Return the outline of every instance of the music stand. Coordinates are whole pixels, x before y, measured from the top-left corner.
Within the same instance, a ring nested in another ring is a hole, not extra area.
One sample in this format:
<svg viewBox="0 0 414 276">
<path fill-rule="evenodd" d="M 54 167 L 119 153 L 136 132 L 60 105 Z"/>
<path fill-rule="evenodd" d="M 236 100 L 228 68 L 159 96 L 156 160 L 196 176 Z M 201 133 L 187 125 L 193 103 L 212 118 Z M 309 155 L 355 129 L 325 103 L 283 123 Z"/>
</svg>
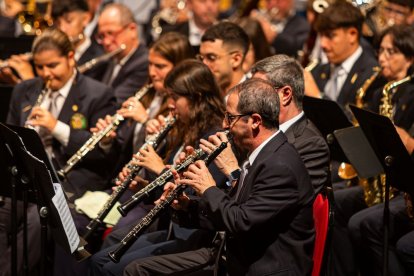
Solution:
<svg viewBox="0 0 414 276">
<path fill-rule="evenodd" d="M 354 105 L 350 105 L 351 110 L 358 121 L 360 126 L 383 168 L 386 175 L 383 224 L 384 228 L 383 267 L 383 274 L 387 276 L 388 270 L 388 246 L 389 224 L 389 193 L 390 183 L 399 190 L 404 191 L 412 195 L 414 194 L 414 187 L 410 182 L 414 177 L 413 171 L 414 165 L 393 124 L 389 118 L 358 108 Z"/>
<path fill-rule="evenodd" d="M 338 142 L 335 138 L 334 133 L 335 130 L 350 127 L 353 125 L 348 119 L 341 107 L 334 101 L 305 96 L 303 102 L 303 109 L 308 119 L 312 121 L 321 133 L 325 138 L 328 144 L 330 149 L 331 159 L 341 162 L 349 163 L 349 161 Z"/>
<path fill-rule="evenodd" d="M 4 125 L 0 123 L 0 135 L 4 141 L 5 150 L 2 151 L 10 153 L 6 158 L 10 158 L 9 162 L 12 166 L 11 174 L 12 178 L 16 179 L 15 184 L 19 181 L 29 186 L 34 192 L 30 200 L 38 205 L 42 231 L 41 236 L 42 241 L 41 246 L 41 275 L 45 275 L 46 265 L 47 224 L 49 226 L 55 241 L 66 251 L 74 254 L 75 258 L 83 257 L 89 254 L 82 247 L 78 248 L 81 243 L 64 196 L 63 190 L 58 182 L 53 181 L 53 178 L 57 179 L 56 172 L 54 177 L 51 176 L 47 167 L 43 161 L 33 155 L 26 149 L 25 145 L 18 134 Z M 43 154 L 39 154 L 45 156 L 44 149 L 38 137 L 30 141 L 25 141 L 33 149 L 37 148 L 34 152 L 41 152 L 43 149 Z M 12 199 L 12 205 L 16 200 L 16 184 L 11 191 Z M 8 195 L 3 184 L 0 188 L 2 189 L 1 194 Z M 53 172 L 53 167 L 46 157 L 46 159 Z M 17 266 L 14 266 L 11 271 L 17 271 Z M 17 227 L 16 230 L 11 234 L 17 234 Z M 30 131 L 35 132 L 32 130 L 25 130 Z"/>
<path fill-rule="evenodd" d="M 7 117 L 9 108 L 9 105 L 13 89 L 13 87 L 11 86 L 0 84 L 0 122 L 6 122 Z"/>
</svg>

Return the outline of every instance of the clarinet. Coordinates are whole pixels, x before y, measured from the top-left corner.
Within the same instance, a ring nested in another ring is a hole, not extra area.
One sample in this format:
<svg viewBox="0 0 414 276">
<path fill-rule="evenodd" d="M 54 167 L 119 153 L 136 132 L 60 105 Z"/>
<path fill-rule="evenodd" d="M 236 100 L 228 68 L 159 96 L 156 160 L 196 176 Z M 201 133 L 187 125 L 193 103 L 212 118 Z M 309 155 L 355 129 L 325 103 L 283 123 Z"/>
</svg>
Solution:
<svg viewBox="0 0 414 276">
<path fill-rule="evenodd" d="M 195 162 L 195 161 L 200 159 L 206 153 L 200 149 L 196 149 L 194 153 L 188 156 L 184 161 L 172 168 L 168 170 L 163 173 L 152 182 L 140 190 L 131 197 L 128 201 L 121 205 L 117 208 L 123 217 L 140 202 L 145 198 L 149 196 L 149 195 L 155 188 L 164 186 L 169 181 L 173 180 L 173 175 L 172 171 L 174 170 L 180 173 L 181 172 L 188 168 L 188 166 Z"/>
<path fill-rule="evenodd" d="M 113 262 L 118 263 L 120 259 L 125 253 L 132 245 L 137 239 L 148 227 L 156 218 L 160 216 L 161 212 L 165 210 L 173 201 L 175 199 L 183 192 L 186 187 L 185 185 L 178 185 L 166 198 L 166 199 L 159 204 L 154 207 L 145 217 L 141 219 L 139 223 L 123 238 L 120 245 L 113 251 L 109 252 L 108 255 Z M 207 166 L 226 148 L 228 142 L 222 142 L 219 146 L 214 149 L 204 160 Z M 200 150 L 204 153 L 202 154 L 205 155 L 204 151 Z M 196 160 L 192 161 L 195 162 Z"/>
<path fill-rule="evenodd" d="M 69 158 L 64 167 L 57 172 L 61 180 L 64 180 L 67 174 L 72 170 L 74 166 L 78 163 L 90 152 L 94 149 L 99 142 L 111 132 L 116 130 L 121 123 L 124 119 L 123 115 L 116 114 L 111 117 L 111 123 L 106 127 L 100 131 L 93 134 L 74 155 Z M 143 87 L 138 91 L 136 93 L 134 97 L 139 101 L 147 94 L 149 90 L 152 86 L 152 83 Z"/>
<path fill-rule="evenodd" d="M 39 107 L 42 103 L 44 98 L 50 91 L 51 90 L 50 85 L 51 80 L 47 80 L 44 85 L 33 106 L 32 105 L 32 109 L 35 107 Z M 36 129 L 34 127 L 26 122 L 24 126 L 24 127 L 32 129 Z"/>
<path fill-rule="evenodd" d="M 136 160 L 134 158 L 128 163 L 130 172 L 125 179 L 112 193 L 100 211 L 98 212 L 97 217 L 90 221 L 90 222 L 87 226 L 87 231 L 83 237 L 86 241 L 99 225 L 103 224 L 103 221 L 115 204 L 126 190 L 129 186 L 129 185 L 142 168 L 137 165 L 132 165 L 132 160 Z M 166 124 L 157 134 L 153 135 L 149 135 L 145 142 L 140 149 L 146 149 L 150 144 L 155 150 L 158 146 L 165 138 L 168 133 L 172 128 L 176 120 L 177 119 L 173 118 L 168 120 Z M 141 153 L 138 151 L 138 156 Z"/>
<path fill-rule="evenodd" d="M 102 55 L 98 57 L 94 58 L 79 66 L 78 67 L 78 71 L 82 74 L 91 69 L 97 65 L 110 59 L 121 52 L 126 48 L 125 44 L 122 44 L 120 47 L 113 51 Z"/>
</svg>

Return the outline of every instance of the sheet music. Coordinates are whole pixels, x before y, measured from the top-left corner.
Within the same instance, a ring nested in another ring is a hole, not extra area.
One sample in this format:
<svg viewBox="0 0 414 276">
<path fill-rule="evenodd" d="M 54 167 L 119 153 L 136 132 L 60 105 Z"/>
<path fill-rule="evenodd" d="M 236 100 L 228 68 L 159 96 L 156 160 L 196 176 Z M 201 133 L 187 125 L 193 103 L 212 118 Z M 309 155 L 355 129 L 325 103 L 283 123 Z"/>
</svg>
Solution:
<svg viewBox="0 0 414 276">
<path fill-rule="evenodd" d="M 62 189 L 60 183 L 53 183 L 54 190 L 55 192 L 55 196 L 53 196 L 52 201 L 58 212 L 70 246 L 71 252 L 72 254 L 76 250 L 80 242 L 80 239 L 78 234 L 73 220 Z"/>
</svg>

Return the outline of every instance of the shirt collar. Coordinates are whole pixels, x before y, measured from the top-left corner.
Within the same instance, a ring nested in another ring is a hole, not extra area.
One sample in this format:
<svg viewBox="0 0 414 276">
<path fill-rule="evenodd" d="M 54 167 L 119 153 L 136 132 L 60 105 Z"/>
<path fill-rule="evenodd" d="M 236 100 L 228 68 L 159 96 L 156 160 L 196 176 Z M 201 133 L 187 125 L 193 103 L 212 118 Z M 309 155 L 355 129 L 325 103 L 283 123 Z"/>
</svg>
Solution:
<svg viewBox="0 0 414 276">
<path fill-rule="evenodd" d="M 85 36 L 85 39 L 83 43 L 79 45 L 75 51 L 75 60 L 78 61 L 81 57 L 91 45 L 92 44 L 91 39 L 87 36 Z"/>
<path fill-rule="evenodd" d="M 266 144 L 270 142 L 270 140 L 276 136 L 280 131 L 281 130 L 277 130 L 276 132 L 269 137 L 263 142 L 250 154 L 248 158 L 250 165 L 251 166 L 259 154 L 261 150 L 265 147 Z"/>
<path fill-rule="evenodd" d="M 70 78 L 62 88 L 58 90 L 59 94 L 66 99 L 72 86 L 74 81 L 77 74 L 76 70 L 74 70 L 74 72 L 72 76 Z"/>
<path fill-rule="evenodd" d="M 356 51 L 341 64 L 342 67 L 346 72 L 348 75 L 351 70 L 353 66 L 359 57 L 361 56 L 362 52 L 363 51 L 361 46 L 359 46 Z"/>
<path fill-rule="evenodd" d="M 294 117 L 283 123 L 279 126 L 279 129 L 285 133 L 292 125 L 304 116 L 304 111 L 301 111 L 299 114 Z"/>
</svg>

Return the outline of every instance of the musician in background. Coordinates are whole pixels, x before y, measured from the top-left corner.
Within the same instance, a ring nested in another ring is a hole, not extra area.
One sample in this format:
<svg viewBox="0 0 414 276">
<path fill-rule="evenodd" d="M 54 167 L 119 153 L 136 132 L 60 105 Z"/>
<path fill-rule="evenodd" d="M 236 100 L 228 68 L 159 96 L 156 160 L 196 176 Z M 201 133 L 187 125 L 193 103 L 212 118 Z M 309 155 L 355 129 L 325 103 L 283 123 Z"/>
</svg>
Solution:
<svg viewBox="0 0 414 276">
<path fill-rule="evenodd" d="M 149 74 L 153 87 L 149 89 L 146 95 L 139 101 L 135 97 L 131 97 L 122 104 L 122 108 L 118 111 L 127 121 L 120 126 L 117 132 L 112 133 L 99 144 L 107 151 L 111 151 L 120 155 L 113 173 L 115 178 L 122 169 L 132 158 L 133 154 L 137 154 L 139 150 L 144 143 L 146 134 L 145 123 L 150 119 L 167 116 L 170 110 L 168 105 L 168 96 L 164 86 L 164 80 L 167 75 L 177 64 L 186 59 L 193 58 L 192 49 L 188 42 L 187 38 L 181 34 L 172 32 L 164 35 L 151 46 L 149 52 Z M 152 208 L 154 204 L 141 204 L 134 209 L 127 217 L 123 217 L 113 229 L 107 241 L 115 235 L 123 237 L 125 232 L 117 235 L 116 230 L 128 225 L 134 224 Z M 95 129 L 91 130 L 95 132 L 103 129 L 112 122 L 111 116 L 107 115 L 105 119 L 99 119 Z M 127 191 L 123 197 L 126 199 L 131 197 L 133 191 Z M 145 178 L 145 173 L 141 176 Z"/>
<path fill-rule="evenodd" d="M 249 153 L 244 163 L 240 177 L 233 182 L 234 188 L 227 194 L 219 189 L 203 162 L 199 161 L 189 167 L 188 171 L 183 173 L 182 179 L 176 175 L 175 184 L 191 186 L 200 197 L 197 201 L 184 196 L 179 198 L 180 205 L 174 205 L 180 211 L 177 217 L 189 222 L 193 219 L 195 224 L 205 228 L 226 231 L 226 266 L 228 275 L 272 275 L 282 271 L 293 275 L 309 275 L 312 269 L 312 253 L 314 235 L 312 215 L 313 191 L 307 171 L 296 150 L 287 142 L 287 138 L 278 128 L 279 99 L 272 84 L 260 79 L 250 79 L 232 88 L 227 103 L 225 120 L 223 120 L 223 127 L 231 132 L 235 144 Z M 163 271 L 167 274 L 188 269 L 179 265 L 191 259 L 192 255 L 181 259 L 179 253 L 175 259 L 166 256 L 170 265 L 165 269 L 157 270 L 158 266 L 163 267 L 163 262 L 154 262 L 142 268 L 133 261 L 126 269 L 127 275 L 142 275 L 153 272 L 157 274 Z M 222 172 L 227 175 L 239 167 L 229 144 L 226 149 L 216 158 L 216 163 Z M 212 143 L 203 143 L 210 151 L 228 138 L 222 132 L 209 138 Z M 182 210 L 189 211 L 189 219 Z M 169 183 L 166 189 L 173 186 Z"/>
<path fill-rule="evenodd" d="M 223 97 L 226 97 L 228 90 L 232 87 L 246 79 L 246 76 L 243 70 L 243 63 L 246 54 L 249 48 L 249 38 L 242 28 L 236 24 L 229 22 L 220 22 L 207 30 L 201 38 L 200 53 L 197 58 L 209 67 L 218 82 Z"/>
<path fill-rule="evenodd" d="M 72 42 L 75 50 L 75 55 L 74 57 L 77 62 L 77 65 L 80 66 L 87 62 L 104 54 L 103 47 L 92 41 L 91 37 L 87 36 L 84 31 L 85 28 L 91 19 L 88 6 L 86 0 L 64 0 L 53 3 L 52 14 L 54 20 L 54 24 L 61 30 L 66 33 Z M 83 74 L 98 80 L 101 79 L 106 66 L 103 62 L 84 72 Z"/>
<path fill-rule="evenodd" d="M 376 275 L 381 274 L 382 266 L 382 215 L 383 205 L 379 204 L 368 208 L 363 187 L 359 185 L 335 191 L 335 230 L 333 234 L 332 246 L 334 262 L 333 266 L 335 275 L 355 275 L 360 268 L 362 275 Z M 406 25 L 389 27 L 382 35 L 378 59 L 382 69 L 381 73 L 390 82 L 403 80 L 411 72 L 414 59 L 414 28 Z M 379 111 L 378 106 L 383 104 L 383 100 L 392 105 L 392 114 L 380 114 L 386 116 L 390 116 L 396 126 L 403 128 L 407 132 L 412 132 L 414 121 L 414 85 L 410 82 L 406 82 L 389 92 L 389 100 L 383 97 L 383 88 L 377 90 L 376 110 Z M 411 229 L 412 223 L 407 219 L 404 223 L 399 214 L 405 212 L 404 201 L 402 193 L 390 201 L 390 211 L 395 220 L 391 221 L 390 236 L 393 242 Z M 401 271 L 398 264 L 393 247 L 390 246 L 390 275 L 400 275 Z"/>
<path fill-rule="evenodd" d="M 297 56 L 298 51 L 302 49 L 308 35 L 310 28 L 309 24 L 303 16 L 296 14 L 295 7 L 295 0 L 266 0 L 264 12 L 253 10 L 250 16 L 259 21 L 261 24 L 267 39 L 268 44 L 272 46 L 275 54 L 285 54 L 293 57 Z"/>
<path fill-rule="evenodd" d="M 306 118 L 302 108 L 302 104 L 304 93 L 303 68 L 292 58 L 282 55 L 276 55 L 257 62 L 253 67 L 252 72 L 254 78 L 261 78 L 270 81 L 277 89 L 280 100 L 279 129 L 283 131 L 287 137 L 289 142 L 293 144 L 299 153 L 309 173 L 314 190 L 316 194 L 323 191 L 327 187 L 331 185 L 329 168 L 330 164 L 330 157 L 328 145 L 318 130 L 312 122 Z"/>
<path fill-rule="evenodd" d="M 163 33 L 172 31 L 179 32 L 187 36 L 190 43 L 194 48 L 194 49 L 197 54 L 201 43 L 201 39 L 206 30 L 212 26 L 218 21 L 219 12 L 219 8 L 220 0 L 189 0 L 185 3 L 190 14 L 188 21 L 184 22 L 174 25 L 167 25 L 163 27 Z"/>
<path fill-rule="evenodd" d="M 167 76 L 164 85 L 173 100 L 174 109 L 177 119 L 175 136 L 167 140 L 168 144 L 167 164 L 171 164 L 185 146 L 197 147 L 200 138 L 205 137 L 219 130 L 224 116 L 224 103 L 217 84 L 209 68 L 200 62 L 192 60 L 180 62 Z M 206 245 L 212 238 L 213 233 L 203 230 L 182 228 L 176 224 L 172 224 L 172 239 L 168 240 L 168 231 L 164 230 L 147 233 L 141 236 L 126 253 L 117 264 L 109 260 L 108 253 L 118 247 L 119 243 L 104 249 L 93 256 L 91 260 L 91 275 L 121 275 L 126 265 L 133 260 L 155 255 L 174 253 L 195 249 Z M 156 173 L 164 172 L 165 165 L 162 160 L 151 148 L 145 151 L 137 164 Z M 225 176 L 219 172 L 215 165 L 211 164 L 209 168 L 218 184 L 223 185 L 225 181 Z M 152 195 L 157 199 L 162 191 L 162 187 Z"/>
<path fill-rule="evenodd" d="M 99 30 L 97 36 L 97 40 L 103 47 L 106 53 L 110 53 L 114 51 L 119 51 L 108 65 L 106 70 L 102 78 L 102 82 L 106 83 L 114 88 L 115 96 L 119 105 L 131 96 L 147 82 L 148 78 L 148 49 L 140 41 L 138 36 L 137 25 L 134 20 L 133 14 L 125 5 L 119 4 L 108 4 L 103 9 L 98 21 Z M 125 49 L 120 49 L 123 44 Z"/>
<path fill-rule="evenodd" d="M 38 132 L 50 157 L 55 161 L 56 169 L 65 164 L 67 159 L 75 153 L 79 148 L 91 135 L 88 130 L 89 126 L 95 124 L 98 118 L 105 114 L 114 112 L 115 99 L 110 88 L 76 72 L 73 47 L 68 37 L 62 32 L 58 30 L 48 30 L 34 40 L 32 51 L 34 64 L 39 77 L 19 83 L 14 89 L 11 100 L 7 123 L 22 126 L 28 125 L 34 127 Z M 79 197 L 87 190 L 100 190 L 106 186 L 108 176 L 105 172 L 111 165 L 100 152 L 95 152 L 85 158 L 83 163 L 68 174 L 67 178 L 62 184 L 71 201 Z M 34 229 L 28 232 L 36 235 L 38 215 L 34 205 L 34 211 L 29 210 L 29 225 L 33 225 Z M 30 236 L 29 249 L 39 253 L 39 245 L 30 246 L 31 242 L 38 241 L 40 237 Z M 41 92 L 45 92 L 43 99 L 36 105 L 37 101 Z M 5 265 L 1 267 L 9 267 Z"/>
<path fill-rule="evenodd" d="M 320 14 L 318 16 L 315 23 L 315 27 L 320 37 L 320 42 L 322 49 L 326 55 L 329 63 L 318 65 L 305 79 L 306 94 L 310 96 L 323 97 L 335 101 L 342 106 L 344 106 L 349 103 L 355 103 L 356 92 L 370 76 L 374 73 L 374 69 L 378 64 L 374 56 L 360 45 L 361 32 L 362 24 L 364 19 L 359 9 L 355 7 L 350 3 L 345 1 L 338 1 L 333 3 Z M 316 81 L 316 87 L 312 80 Z M 316 89 L 309 89 L 312 87 Z"/>
</svg>

